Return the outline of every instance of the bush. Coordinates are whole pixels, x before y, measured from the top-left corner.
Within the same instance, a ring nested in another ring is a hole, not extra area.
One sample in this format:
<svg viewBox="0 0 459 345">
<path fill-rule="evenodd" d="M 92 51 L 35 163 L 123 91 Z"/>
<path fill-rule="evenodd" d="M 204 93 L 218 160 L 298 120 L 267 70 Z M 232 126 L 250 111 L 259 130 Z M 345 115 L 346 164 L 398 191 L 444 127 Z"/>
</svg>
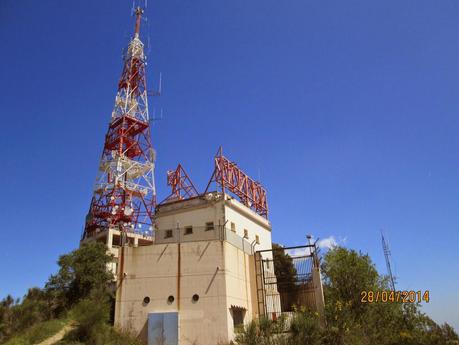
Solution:
<svg viewBox="0 0 459 345">
<path fill-rule="evenodd" d="M 304 311 L 295 313 L 290 328 L 291 335 L 290 338 L 290 344 L 307 345 L 318 345 L 322 343 L 322 330 L 320 324 L 319 315 L 316 313 L 312 313 Z"/>
<path fill-rule="evenodd" d="M 74 307 L 70 313 L 71 317 L 76 323 L 76 328 L 69 334 L 68 338 L 84 342 L 85 344 L 92 345 L 104 344 L 108 336 L 109 329 L 108 325 L 109 315 L 109 306 L 108 302 L 104 296 L 96 296 L 100 294 L 95 294 L 90 298 L 86 298 L 82 300 Z"/>
<path fill-rule="evenodd" d="M 110 314 L 110 297 L 106 291 L 93 291 L 89 297 L 82 300 L 74 307 L 70 313 L 71 318 L 75 321 L 76 326 L 74 330 L 67 335 L 61 345 L 79 344 L 94 345 L 140 345 L 141 343 L 131 335 L 115 329 L 109 324 Z"/>
</svg>

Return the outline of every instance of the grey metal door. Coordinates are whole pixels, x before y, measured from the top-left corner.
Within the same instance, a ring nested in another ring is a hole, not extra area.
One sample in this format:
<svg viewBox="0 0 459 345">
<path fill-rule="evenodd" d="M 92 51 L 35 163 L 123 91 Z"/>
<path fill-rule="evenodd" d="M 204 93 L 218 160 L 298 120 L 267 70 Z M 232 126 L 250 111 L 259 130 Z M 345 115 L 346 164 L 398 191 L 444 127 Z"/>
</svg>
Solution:
<svg viewBox="0 0 459 345">
<path fill-rule="evenodd" d="M 167 313 L 152 313 L 148 314 L 148 345 L 178 345 L 178 312 L 169 312 Z"/>
</svg>

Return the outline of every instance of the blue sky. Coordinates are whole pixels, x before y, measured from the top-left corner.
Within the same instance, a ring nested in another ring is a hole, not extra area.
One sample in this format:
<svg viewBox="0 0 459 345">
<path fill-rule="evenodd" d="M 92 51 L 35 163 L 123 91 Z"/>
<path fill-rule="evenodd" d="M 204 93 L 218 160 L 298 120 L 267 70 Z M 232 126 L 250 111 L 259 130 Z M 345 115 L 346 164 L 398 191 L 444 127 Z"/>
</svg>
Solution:
<svg viewBox="0 0 459 345">
<path fill-rule="evenodd" d="M 338 243 L 369 253 L 382 273 L 386 272 L 379 231 L 383 227 L 390 242 L 399 289 L 431 290 L 431 303 L 423 307 L 436 321 L 448 321 L 459 330 L 459 253 L 459 165 L 457 153 L 459 142 L 459 87 L 459 4 L 455 1 L 404 1 L 214 0 L 203 1 L 149 0 L 142 34 L 149 54 L 148 81 L 152 89 L 163 72 L 163 96 L 152 101 L 151 110 L 163 108 L 164 119 L 154 124 L 153 141 L 158 153 L 156 176 L 159 198 L 167 196 L 165 172 L 181 162 L 202 190 L 212 171 L 212 156 L 222 144 L 227 155 L 267 187 L 274 240 L 289 245 L 304 243 L 307 232 L 324 239 L 333 236 Z M 0 295 L 21 296 L 29 286 L 42 285 L 56 267 L 56 257 L 77 247 L 84 220 L 121 69 L 121 52 L 132 30 L 131 2 L 118 0 L 42 1 L 0 1 L 0 77 L 1 133 L 0 140 L 2 195 L 0 202 L 3 248 L 0 252 Z"/>
</svg>

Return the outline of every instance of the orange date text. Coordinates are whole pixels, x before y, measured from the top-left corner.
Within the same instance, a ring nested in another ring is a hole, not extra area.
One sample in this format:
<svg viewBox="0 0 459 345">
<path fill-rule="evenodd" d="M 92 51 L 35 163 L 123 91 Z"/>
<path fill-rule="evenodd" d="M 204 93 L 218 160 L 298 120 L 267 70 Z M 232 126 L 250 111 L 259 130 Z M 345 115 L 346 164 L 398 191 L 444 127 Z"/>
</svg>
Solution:
<svg viewBox="0 0 459 345">
<path fill-rule="evenodd" d="M 430 294 L 429 290 L 421 291 L 408 291 L 378 290 L 374 291 L 371 290 L 367 291 L 361 291 L 360 295 L 361 303 L 419 303 L 424 302 L 429 303 L 430 299 Z"/>
</svg>

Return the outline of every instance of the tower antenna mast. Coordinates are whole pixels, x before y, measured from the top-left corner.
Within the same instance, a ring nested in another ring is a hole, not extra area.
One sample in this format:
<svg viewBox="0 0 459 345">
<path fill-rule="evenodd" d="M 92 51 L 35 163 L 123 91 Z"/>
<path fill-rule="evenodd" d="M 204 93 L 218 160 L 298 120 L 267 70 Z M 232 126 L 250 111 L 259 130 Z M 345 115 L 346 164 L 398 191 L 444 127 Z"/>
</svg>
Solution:
<svg viewBox="0 0 459 345">
<path fill-rule="evenodd" d="M 388 275 L 389 275 L 392 291 L 395 291 L 395 284 L 390 262 L 390 258 L 391 254 L 388 243 L 385 238 L 383 233 L 381 229 L 381 231 L 382 245 L 386 263 L 387 271 Z"/>
<path fill-rule="evenodd" d="M 134 32 L 123 58 L 123 69 L 119 81 L 113 109 L 105 138 L 103 150 L 89 211 L 86 219 L 83 239 L 94 237 L 99 233 L 111 230 L 119 231 L 124 234 L 129 233 L 141 232 L 146 236 L 152 237 L 153 225 L 153 215 L 156 204 L 156 194 L 154 177 L 155 159 L 156 154 L 152 144 L 146 79 L 146 57 L 144 53 L 144 45 L 140 38 L 140 29 L 141 21 L 144 10 L 139 6 L 134 9 L 136 18 Z"/>
</svg>

